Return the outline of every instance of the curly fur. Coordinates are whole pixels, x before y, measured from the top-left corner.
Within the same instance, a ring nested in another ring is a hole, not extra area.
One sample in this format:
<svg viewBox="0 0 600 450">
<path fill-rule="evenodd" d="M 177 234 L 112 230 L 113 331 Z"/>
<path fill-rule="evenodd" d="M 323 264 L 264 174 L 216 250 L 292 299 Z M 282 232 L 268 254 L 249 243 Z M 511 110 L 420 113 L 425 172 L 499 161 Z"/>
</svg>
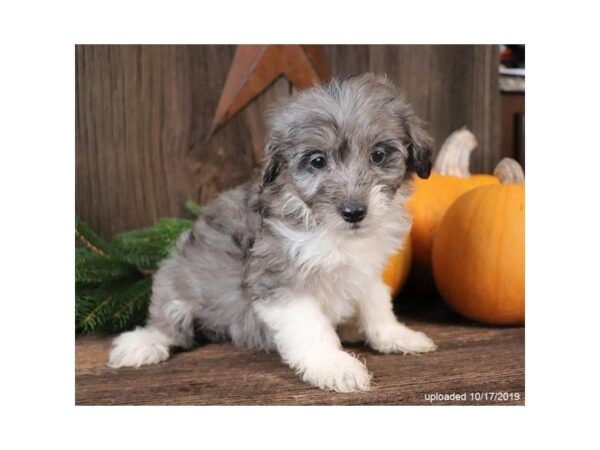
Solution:
<svg viewBox="0 0 600 450">
<path fill-rule="evenodd" d="M 344 351 L 335 328 L 357 315 L 359 336 L 378 351 L 411 353 L 435 350 L 431 339 L 400 324 L 393 315 L 389 289 L 381 282 L 381 274 L 388 257 L 399 248 L 412 223 L 403 203 L 409 196 L 413 171 L 426 178 L 430 169 L 429 140 L 419 121 L 388 79 L 368 74 L 329 83 L 300 93 L 272 110 L 263 176 L 224 193 L 205 207 L 193 229 L 183 234 L 176 247 L 155 276 L 147 325 L 117 337 L 108 363 L 113 367 L 134 366 L 164 361 L 173 346 L 192 348 L 198 332 L 213 340 L 227 339 L 240 346 L 263 351 L 275 350 L 306 381 L 320 388 L 346 392 L 369 389 L 371 375 L 363 363 Z M 360 205 L 366 209 L 366 216 L 358 222 L 347 222 L 340 211 L 349 205 Z M 317 155 L 325 159 L 325 167 L 315 167 L 312 161 Z M 382 163 L 372 161 L 375 150 L 386 154 Z"/>
</svg>

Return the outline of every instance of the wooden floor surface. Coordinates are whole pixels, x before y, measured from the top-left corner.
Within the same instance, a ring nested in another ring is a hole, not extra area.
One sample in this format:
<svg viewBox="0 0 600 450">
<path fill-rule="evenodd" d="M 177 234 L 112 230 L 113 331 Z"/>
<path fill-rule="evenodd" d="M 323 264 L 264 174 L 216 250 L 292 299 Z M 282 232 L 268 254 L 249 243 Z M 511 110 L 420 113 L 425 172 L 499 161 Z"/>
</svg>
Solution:
<svg viewBox="0 0 600 450">
<path fill-rule="evenodd" d="M 254 353 L 225 344 L 208 344 L 191 351 L 177 353 L 165 363 L 133 369 L 109 369 L 106 364 L 111 337 L 82 336 L 76 339 L 76 404 L 81 405 L 387 405 L 469 404 L 524 405 L 524 327 L 492 327 L 475 324 L 458 317 L 437 301 L 412 300 L 398 303 L 397 312 L 401 321 L 428 334 L 440 346 L 436 352 L 424 355 L 381 355 L 363 346 L 349 347 L 351 351 L 362 357 L 373 374 L 372 390 L 365 393 L 342 394 L 322 391 L 301 382 L 276 354 Z M 461 394 L 467 398 L 430 400 L 433 394 Z"/>
</svg>

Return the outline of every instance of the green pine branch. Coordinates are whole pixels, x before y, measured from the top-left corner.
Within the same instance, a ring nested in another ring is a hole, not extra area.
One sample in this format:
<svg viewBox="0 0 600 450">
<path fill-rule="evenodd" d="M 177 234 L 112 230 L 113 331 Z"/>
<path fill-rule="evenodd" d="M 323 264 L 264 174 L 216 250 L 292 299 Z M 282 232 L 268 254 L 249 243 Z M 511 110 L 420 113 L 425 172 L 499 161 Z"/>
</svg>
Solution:
<svg viewBox="0 0 600 450">
<path fill-rule="evenodd" d="M 86 224 L 78 217 L 76 217 L 75 232 L 76 237 L 79 242 L 95 254 L 106 257 L 110 254 L 110 245 L 101 238 Z"/>
<path fill-rule="evenodd" d="M 147 315 L 152 289 L 152 277 L 145 277 L 127 286 L 121 293 L 117 301 L 111 317 L 110 324 L 111 329 L 116 330 L 123 330 L 145 322 Z"/>
<path fill-rule="evenodd" d="M 141 324 L 145 320 L 151 292 L 152 281 L 151 277 L 136 277 L 94 285 L 76 285 L 76 331 L 87 333 L 102 331 L 120 331 Z"/>
<path fill-rule="evenodd" d="M 115 237 L 113 244 L 115 255 L 118 259 L 133 265 L 144 271 L 151 271 L 156 269 L 160 261 L 167 257 L 171 249 L 175 244 L 181 233 L 192 227 L 193 222 L 186 219 L 162 218 L 158 223 L 151 227 L 131 231 L 123 233 Z"/>
<path fill-rule="evenodd" d="M 132 265 L 121 262 L 109 256 L 103 256 L 93 252 L 86 248 L 76 249 L 75 262 L 75 279 L 76 283 L 102 283 L 121 279 L 132 275 L 137 272 L 136 268 Z"/>
<path fill-rule="evenodd" d="M 154 226 L 122 233 L 109 242 L 104 241 L 80 219 L 76 218 L 75 234 L 80 247 L 76 248 L 75 269 L 76 288 L 75 319 L 77 332 L 90 333 L 105 331 L 115 332 L 125 330 L 145 322 L 152 289 L 152 275 L 160 263 L 170 252 L 182 233 L 193 226 L 193 221 L 175 218 L 160 219 Z"/>
<path fill-rule="evenodd" d="M 185 203 L 185 207 L 188 212 L 192 215 L 192 217 L 196 218 L 200 215 L 201 209 L 201 205 L 194 201 L 195 200 L 188 199 Z"/>
<path fill-rule="evenodd" d="M 120 285 L 117 281 L 113 284 L 105 284 L 98 286 L 76 284 L 75 292 L 76 296 L 75 323 L 77 332 L 86 332 L 101 331 L 110 319 L 110 310 L 114 297 Z"/>
</svg>

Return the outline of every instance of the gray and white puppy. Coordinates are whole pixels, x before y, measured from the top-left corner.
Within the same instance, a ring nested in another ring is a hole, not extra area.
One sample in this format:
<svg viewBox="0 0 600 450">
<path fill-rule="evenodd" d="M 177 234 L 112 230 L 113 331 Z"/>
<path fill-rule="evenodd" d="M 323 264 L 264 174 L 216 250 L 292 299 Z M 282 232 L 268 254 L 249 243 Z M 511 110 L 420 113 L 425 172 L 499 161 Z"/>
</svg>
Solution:
<svg viewBox="0 0 600 450">
<path fill-rule="evenodd" d="M 415 115 L 394 86 L 384 77 L 366 74 L 303 91 L 272 112 L 263 177 L 226 192 L 207 205 L 192 230 L 183 234 L 177 245 L 155 275 L 147 326 L 120 335 L 114 342 L 109 361 L 110 367 L 138 366 L 167 360 L 171 347 L 192 348 L 197 332 L 215 340 L 231 340 L 234 344 L 256 350 L 276 351 L 304 380 L 319 388 L 345 392 L 369 389 L 371 375 L 363 363 L 343 350 L 336 328 L 354 319 L 358 325 L 355 335 L 380 352 L 418 353 L 436 350 L 434 342 L 421 332 L 415 332 L 398 322 L 393 312 L 389 288 L 382 282 L 382 272 L 388 257 L 400 247 L 412 224 L 403 204 L 409 194 L 413 173 L 426 178 L 431 170 L 429 139 Z"/>
</svg>

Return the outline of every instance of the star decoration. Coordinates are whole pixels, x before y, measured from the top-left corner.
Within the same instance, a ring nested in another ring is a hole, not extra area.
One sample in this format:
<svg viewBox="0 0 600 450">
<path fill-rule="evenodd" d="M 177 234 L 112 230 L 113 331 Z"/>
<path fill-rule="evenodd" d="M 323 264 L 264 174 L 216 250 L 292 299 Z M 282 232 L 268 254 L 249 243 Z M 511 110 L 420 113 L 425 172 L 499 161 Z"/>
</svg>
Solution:
<svg viewBox="0 0 600 450">
<path fill-rule="evenodd" d="M 272 84 L 278 78 L 283 75 L 295 86 L 300 89 L 304 89 L 318 83 L 328 81 L 331 77 L 329 68 L 325 60 L 322 48 L 317 45 L 238 45 L 232 64 L 208 133 L 208 138 L 238 112 Z"/>
</svg>

